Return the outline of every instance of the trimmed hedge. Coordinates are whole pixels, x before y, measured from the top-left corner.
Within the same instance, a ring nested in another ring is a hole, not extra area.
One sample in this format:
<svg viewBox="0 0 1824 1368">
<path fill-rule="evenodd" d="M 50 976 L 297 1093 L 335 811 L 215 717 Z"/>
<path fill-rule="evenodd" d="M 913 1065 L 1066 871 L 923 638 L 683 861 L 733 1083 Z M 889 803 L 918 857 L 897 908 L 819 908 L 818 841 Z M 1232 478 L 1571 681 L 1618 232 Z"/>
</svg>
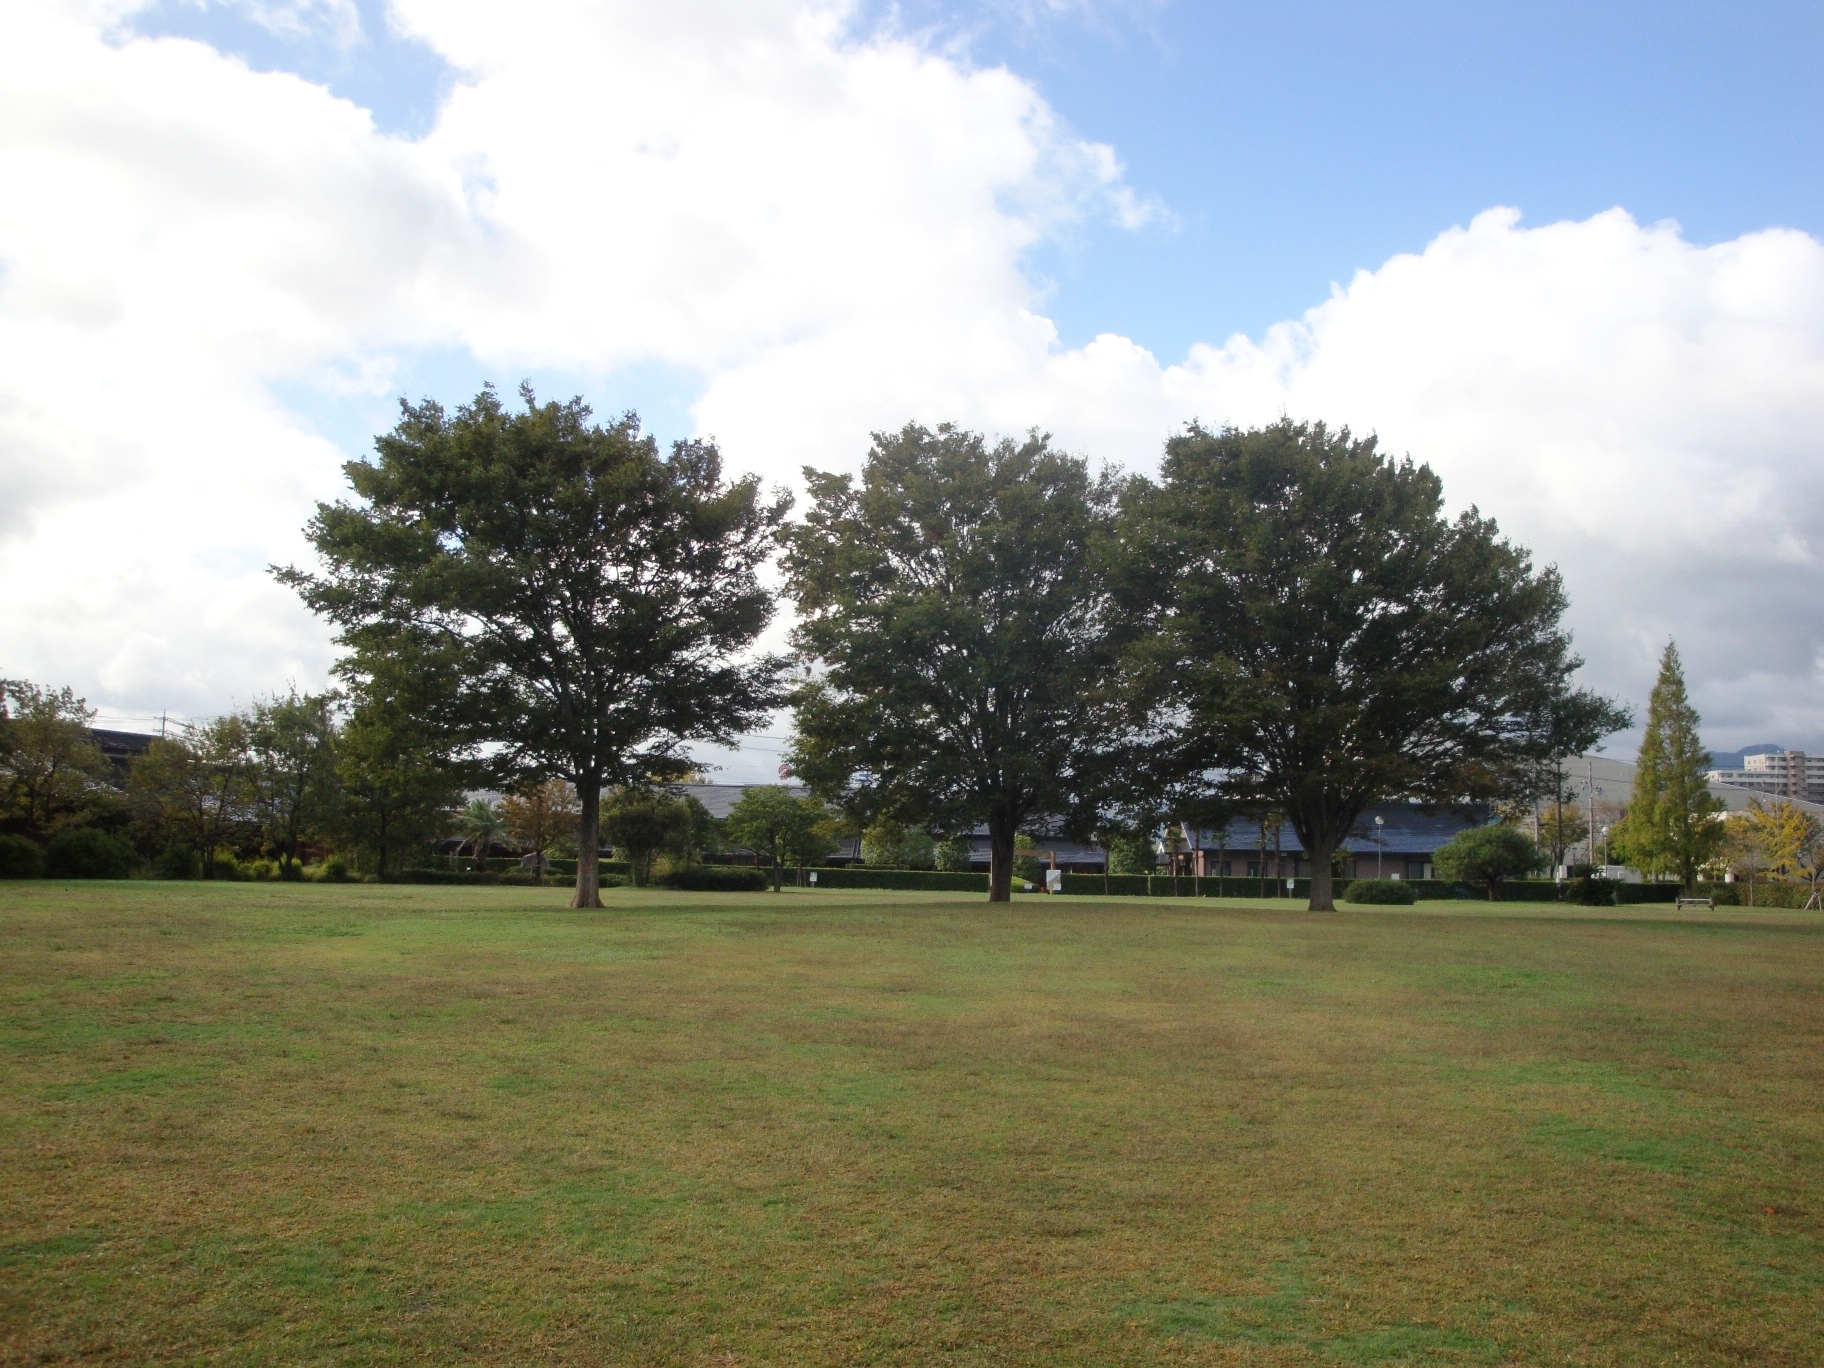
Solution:
<svg viewBox="0 0 1824 1368">
<path fill-rule="evenodd" d="M 693 865 L 667 872 L 654 881 L 659 886 L 681 891 L 726 892 L 770 890 L 771 883 L 768 871 L 752 866 Z"/>
<path fill-rule="evenodd" d="M 1416 900 L 1415 892 L 1406 881 L 1374 878 L 1360 878 L 1351 881 L 1343 891 L 1342 900 L 1356 905 L 1412 905 Z"/>
<path fill-rule="evenodd" d="M 986 873 L 971 873 L 927 870 L 899 870 L 851 866 L 814 869 L 818 888 L 884 889 L 987 893 L 988 879 Z M 795 871 L 787 871 L 788 880 L 795 878 Z"/>
<path fill-rule="evenodd" d="M 548 859 L 547 864 L 548 877 L 573 882 L 576 873 L 577 861 L 573 859 Z M 623 861 L 602 860 L 597 863 L 601 875 L 613 874 L 624 877 L 631 877 L 631 865 Z M 514 866 L 518 868 L 518 861 L 510 861 Z"/>
</svg>

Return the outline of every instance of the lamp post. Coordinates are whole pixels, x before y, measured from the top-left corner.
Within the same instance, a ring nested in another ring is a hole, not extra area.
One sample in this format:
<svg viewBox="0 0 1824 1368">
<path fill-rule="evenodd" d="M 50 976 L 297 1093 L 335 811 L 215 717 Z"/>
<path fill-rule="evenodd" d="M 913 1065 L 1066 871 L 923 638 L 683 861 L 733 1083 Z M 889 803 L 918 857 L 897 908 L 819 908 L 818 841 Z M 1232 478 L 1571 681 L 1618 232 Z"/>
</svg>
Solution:
<svg viewBox="0 0 1824 1368">
<path fill-rule="evenodd" d="M 1603 843 L 1604 859 L 1603 865 L 1606 869 L 1610 861 L 1609 846 L 1609 839 L 1610 827 L 1606 825 L 1601 828 L 1601 834 Z"/>
<path fill-rule="evenodd" d="M 1383 877 L 1384 871 L 1384 818 L 1376 814 L 1374 821 L 1377 844 L 1377 878 Z"/>
</svg>

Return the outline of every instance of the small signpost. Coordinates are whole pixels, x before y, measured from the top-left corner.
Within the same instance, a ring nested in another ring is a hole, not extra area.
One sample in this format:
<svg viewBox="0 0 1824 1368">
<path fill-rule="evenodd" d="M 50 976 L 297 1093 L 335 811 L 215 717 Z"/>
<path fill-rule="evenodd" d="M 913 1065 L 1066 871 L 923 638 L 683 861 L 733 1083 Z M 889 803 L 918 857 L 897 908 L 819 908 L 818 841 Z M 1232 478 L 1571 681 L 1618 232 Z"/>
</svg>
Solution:
<svg viewBox="0 0 1824 1368">
<path fill-rule="evenodd" d="M 814 887 L 817 883 L 817 872 L 813 870 L 808 872 L 808 877 L 809 885 Z"/>
<path fill-rule="evenodd" d="M 1046 871 L 1045 879 L 1046 893 L 1051 894 L 1062 894 L 1062 871 L 1054 868 Z"/>
</svg>

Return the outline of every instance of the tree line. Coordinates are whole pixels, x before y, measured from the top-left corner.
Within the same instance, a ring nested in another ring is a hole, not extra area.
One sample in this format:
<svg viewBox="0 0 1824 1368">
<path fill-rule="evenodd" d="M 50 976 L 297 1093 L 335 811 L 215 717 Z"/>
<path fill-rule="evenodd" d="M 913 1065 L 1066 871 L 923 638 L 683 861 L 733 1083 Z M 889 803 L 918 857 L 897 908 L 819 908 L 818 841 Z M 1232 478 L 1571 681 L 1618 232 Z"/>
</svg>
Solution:
<svg viewBox="0 0 1824 1368">
<path fill-rule="evenodd" d="M 857 475 L 805 470 L 810 506 L 791 522 L 792 497 L 725 474 L 714 443 L 683 440 L 664 454 L 631 413 L 599 425 L 582 402 L 542 403 L 525 387 L 514 411 L 489 388 L 458 409 L 410 402 L 370 457 L 346 466 L 354 498 L 320 506 L 307 529 L 321 564 L 276 572 L 336 627 L 343 688 L 387 699 L 393 718 L 499 789 L 557 778 L 578 794 L 577 847 L 600 845 L 603 792 L 661 789 L 690 769 L 691 742 L 733 743 L 783 703 L 795 718 L 789 764 L 814 793 L 861 828 L 887 821 L 953 841 L 980 824 L 989 831 L 991 900 L 1009 896 L 1021 830 L 1041 821 L 1112 844 L 1172 820 L 1207 824 L 1268 810 L 1284 815 L 1312 863 L 1311 905 L 1332 906 L 1331 857 L 1369 804 L 1397 798 L 1467 808 L 1537 791 L 1551 765 L 1629 721 L 1620 705 L 1576 687 L 1562 581 L 1475 509 L 1448 515 L 1436 473 L 1344 431 L 1286 420 L 1254 430 L 1190 428 L 1169 440 L 1158 479 L 1094 470 L 1038 433 L 997 441 L 948 425 L 877 434 Z M 788 653 L 756 649 L 781 597 L 762 578 L 776 552 L 784 597 L 795 609 Z M 573 904 L 599 906 L 595 862 L 579 860 Z"/>
</svg>

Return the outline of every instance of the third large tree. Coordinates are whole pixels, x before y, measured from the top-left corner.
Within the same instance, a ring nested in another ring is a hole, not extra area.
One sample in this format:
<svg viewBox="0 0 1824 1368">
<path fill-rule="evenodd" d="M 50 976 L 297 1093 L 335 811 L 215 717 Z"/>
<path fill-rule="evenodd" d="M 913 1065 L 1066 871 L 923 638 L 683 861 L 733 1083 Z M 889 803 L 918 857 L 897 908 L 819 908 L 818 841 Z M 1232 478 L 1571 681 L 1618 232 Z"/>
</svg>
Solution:
<svg viewBox="0 0 1824 1368">
<path fill-rule="evenodd" d="M 451 415 L 434 402 L 405 406 L 396 430 L 376 441 L 377 458 L 345 467 L 361 504 L 322 505 L 308 532 L 327 568 L 322 576 L 282 571 L 312 607 L 335 622 L 351 655 L 342 668 L 356 680 L 383 671 L 431 674 L 450 685 L 449 717 L 488 755 L 497 779 L 560 777 L 575 785 L 581 810 L 575 906 L 599 906 L 596 860 L 601 788 L 664 777 L 683 768 L 680 746 L 691 739 L 730 740 L 776 702 L 777 661 L 741 658 L 771 617 L 773 599 L 756 578 L 790 501 L 765 501 L 754 478 L 725 482 L 717 450 L 706 442 L 678 442 L 665 457 L 633 416 L 596 426 L 581 401 L 541 404 L 524 388 L 524 411 L 511 414 L 489 389 Z"/>
<path fill-rule="evenodd" d="M 1155 632 L 1137 657 L 1136 680 L 1152 703 L 1170 760 L 1235 803 L 1283 812 L 1311 862 L 1311 907 L 1332 907 L 1332 856 L 1368 804 L 1397 797 L 1458 805 L 1522 792 L 1555 741 L 1554 719 L 1569 711 L 1614 711 L 1570 686 L 1579 661 L 1560 622 L 1567 601 L 1556 569 L 1540 569 L 1473 508 L 1452 519 L 1444 513 L 1441 480 L 1427 467 L 1382 457 L 1373 440 L 1284 420 L 1265 429 L 1209 431 L 1195 425 L 1168 443 L 1160 484 L 1137 486 L 1127 508 L 1125 593 L 1130 613 L 1153 615 Z"/>
<path fill-rule="evenodd" d="M 801 615 L 795 639 L 813 674 L 794 694 L 798 734 L 793 763 L 816 790 L 849 804 L 957 832 L 983 822 L 991 835 L 990 900 L 1008 899 L 1016 833 L 1033 818 L 1062 818 L 1081 803 L 1090 785 L 1090 760 L 1110 738 L 1108 598 L 1094 560 L 1113 511 L 1111 486 L 1039 436 L 993 444 L 958 428 L 908 426 L 898 433 L 877 435 L 858 484 L 849 476 L 806 472 L 814 504 L 803 523 L 790 530 L 785 567 Z"/>
</svg>

